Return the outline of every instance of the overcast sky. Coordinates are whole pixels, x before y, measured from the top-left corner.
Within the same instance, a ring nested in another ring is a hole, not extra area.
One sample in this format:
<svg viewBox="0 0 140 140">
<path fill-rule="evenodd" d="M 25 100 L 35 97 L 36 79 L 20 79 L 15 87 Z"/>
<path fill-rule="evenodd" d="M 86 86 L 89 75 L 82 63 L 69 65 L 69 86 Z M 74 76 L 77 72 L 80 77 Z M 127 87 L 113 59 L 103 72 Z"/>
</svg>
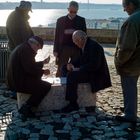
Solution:
<svg viewBox="0 0 140 140">
<path fill-rule="evenodd" d="M 106 4 L 121 4 L 122 0 L 76 0 L 74 1 L 85 3 L 83 2 L 88 2 L 88 1 L 92 3 Z M 45 2 L 69 2 L 72 0 L 43 0 Z M 0 0 L 0 2 L 7 2 L 5 1 L 12 2 L 20 2 L 20 0 Z M 30 1 L 34 1 L 38 2 L 42 0 L 29 0 Z"/>
</svg>

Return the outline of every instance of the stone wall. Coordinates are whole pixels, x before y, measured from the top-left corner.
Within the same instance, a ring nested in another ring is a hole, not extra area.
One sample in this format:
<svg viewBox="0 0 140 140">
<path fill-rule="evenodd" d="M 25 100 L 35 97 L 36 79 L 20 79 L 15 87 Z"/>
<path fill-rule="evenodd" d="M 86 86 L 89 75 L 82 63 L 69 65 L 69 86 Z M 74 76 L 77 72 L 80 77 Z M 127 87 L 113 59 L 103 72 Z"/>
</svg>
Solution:
<svg viewBox="0 0 140 140">
<path fill-rule="evenodd" d="M 118 30 L 104 29 L 88 29 L 87 32 L 88 36 L 93 37 L 93 38 L 101 43 L 115 43 L 117 38 L 118 32 Z M 39 27 L 33 27 L 33 32 L 34 30 L 35 35 L 39 35 L 41 37 L 45 40 L 52 41 L 54 40 L 55 30 L 55 28 Z M 5 27 L 0 27 L 0 39 L 4 39 L 8 38 L 6 36 L 6 32 Z"/>
</svg>

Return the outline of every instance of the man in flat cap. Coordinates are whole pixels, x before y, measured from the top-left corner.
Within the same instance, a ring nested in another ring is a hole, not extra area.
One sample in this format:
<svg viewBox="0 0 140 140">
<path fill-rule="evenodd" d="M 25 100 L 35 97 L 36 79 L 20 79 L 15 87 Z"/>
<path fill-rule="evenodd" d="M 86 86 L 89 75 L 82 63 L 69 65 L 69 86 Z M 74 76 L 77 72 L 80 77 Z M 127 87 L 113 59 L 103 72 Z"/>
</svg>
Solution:
<svg viewBox="0 0 140 140">
<path fill-rule="evenodd" d="M 27 41 L 32 35 L 33 37 L 33 32 L 28 22 L 29 18 L 30 18 L 28 14 L 31 9 L 32 6 L 30 2 L 26 1 L 21 1 L 19 7 L 16 7 L 14 11 L 10 14 L 7 20 L 6 25 L 7 34 L 9 42 L 9 47 L 11 51 L 17 46 L 25 41 Z"/>
<path fill-rule="evenodd" d="M 6 24 L 6 28 L 8 39 L 8 44 L 10 51 L 10 52 L 14 50 L 14 48 L 25 41 L 27 41 L 30 37 L 34 35 L 34 34 L 28 22 L 29 18 L 30 18 L 28 14 L 31 9 L 32 6 L 30 2 L 26 1 L 21 1 L 19 6 L 15 8 L 15 9 L 8 17 Z M 16 93 L 14 92 L 12 92 L 10 96 L 12 98 L 16 99 Z"/>
<path fill-rule="evenodd" d="M 56 58 L 56 63 L 58 66 L 57 72 L 56 75 L 57 77 L 61 77 L 61 69 L 63 66 L 63 65 L 67 63 L 70 58 L 72 61 L 77 59 L 79 57 L 80 53 L 79 48 L 73 43 L 72 39 L 72 35 L 75 30 L 81 30 L 85 32 L 86 32 L 86 27 L 85 18 L 78 16 L 77 14 L 79 7 L 78 3 L 76 1 L 72 1 L 69 3 L 68 10 L 68 14 L 66 16 L 60 17 L 57 21 L 55 35 L 54 47 L 53 51 L 54 55 Z"/>
<path fill-rule="evenodd" d="M 47 75 L 51 73 L 50 72 L 48 69 L 44 70 L 42 69 L 44 64 L 45 64 L 49 63 L 49 59 L 47 57 L 44 61 L 36 62 L 35 60 L 35 56 L 37 53 L 37 51 L 43 47 L 43 41 L 40 37 L 36 36 L 32 36 L 32 37 L 27 40 L 29 41 L 26 41 L 18 46 L 12 51 L 9 61 L 8 69 L 7 74 L 7 84 L 10 90 L 18 92 L 21 92 L 31 94 L 30 98 L 29 98 L 23 106 L 19 109 L 19 113 L 23 115 L 25 117 L 34 117 L 35 110 L 38 106 L 42 100 L 49 91 L 51 87 L 51 84 L 47 82 L 41 80 L 41 78 L 43 74 Z"/>
</svg>

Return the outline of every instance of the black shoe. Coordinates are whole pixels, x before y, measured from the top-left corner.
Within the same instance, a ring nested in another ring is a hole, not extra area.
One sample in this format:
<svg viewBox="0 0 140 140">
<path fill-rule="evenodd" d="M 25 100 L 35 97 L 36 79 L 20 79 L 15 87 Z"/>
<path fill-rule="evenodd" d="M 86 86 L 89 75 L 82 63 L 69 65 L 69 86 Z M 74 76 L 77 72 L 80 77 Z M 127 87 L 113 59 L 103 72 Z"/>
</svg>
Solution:
<svg viewBox="0 0 140 140">
<path fill-rule="evenodd" d="M 23 118 L 34 118 L 35 117 L 35 113 L 32 112 L 34 111 L 32 111 L 30 106 L 26 104 L 24 104 L 18 111 Z"/>
<path fill-rule="evenodd" d="M 79 110 L 79 108 L 78 104 L 73 104 L 75 105 L 71 104 L 69 104 L 60 111 L 64 113 L 69 113 L 70 112 Z"/>
<path fill-rule="evenodd" d="M 85 107 L 87 112 L 90 113 L 95 113 L 96 106 L 88 106 L 90 107 Z"/>
<path fill-rule="evenodd" d="M 124 122 L 131 123 L 131 124 L 127 129 L 126 127 L 126 131 L 130 132 L 134 132 L 136 129 L 136 125 L 137 127 L 136 122 L 138 121 L 134 120 L 130 119 L 132 120 L 125 118 L 125 116 L 116 116 L 115 119 L 120 122 Z"/>
<path fill-rule="evenodd" d="M 135 122 L 131 123 L 131 124 L 126 130 L 129 132 L 134 132 L 135 131 L 137 126 L 136 122 Z"/>
<path fill-rule="evenodd" d="M 124 116 L 115 116 L 115 120 L 122 122 L 126 122 L 133 123 L 135 124 L 136 122 L 136 120 L 129 119 Z"/>
<path fill-rule="evenodd" d="M 120 107 L 120 109 L 123 113 L 124 111 L 124 107 Z"/>
</svg>

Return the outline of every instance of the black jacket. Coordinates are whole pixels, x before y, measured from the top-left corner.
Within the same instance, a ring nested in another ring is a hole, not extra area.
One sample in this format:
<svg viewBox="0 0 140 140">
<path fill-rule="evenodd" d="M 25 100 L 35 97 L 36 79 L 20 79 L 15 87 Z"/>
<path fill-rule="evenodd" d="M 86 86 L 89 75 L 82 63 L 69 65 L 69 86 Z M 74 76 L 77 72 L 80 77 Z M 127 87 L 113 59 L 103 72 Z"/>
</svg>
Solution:
<svg viewBox="0 0 140 140">
<path fill-rule="evenodd" d="M 36 53 L 33 50 L 28 43 L 25 42 L 17 47 L 13 50 L 10 56 L 8 68 L 7 73 L 7 82 L 8 86 L 11 90 L 18 91 L 24 91 L 26 89 L 27 83 L 27 82 L 31 84 L 30 85 L 34 90 L 34 84 L 32 83 L 40 81 L 44 71 L 42 70 L 43 64 L 43 62 L 35 62 L 35 57 Z"/>
<path fill-rule="evenodd" d="M 89 38 L 88 38 L 83 52 L 80 59 L 77 62 L 73 63 L 76 67 L 80 67 L 80 71 L 84 72 L 89 74 L 90 79 L 89 80 L 91 85 L 92 91 L 92 92 L 96 92 L 103 89 L 111 86 L 111 83 L 109 71 L 106 60 L 102 46 L 95 41 Z"/>
<path fill-rule="evenodd" d="M 57 52 L 59 54 L 61 53 L 61 49 L 65 46 L 63 46 L 65 39 L 64 41 L 65 34 L 64 34 L 67 24 L 67 23 L 69 19 L 68 20 L 68 15 L 66 16 L 60 17 L 57 21 L 55 34 L 54 47 L 53 51 Z M 72 28 L 75 30 L 81 30 L 85 32 L 86 32 L 86 25 L 85 18 L 81 17 L 77 15 L 76 16 L 72 21 Z M 75 46 L 72 40 L 72 33 L 71 36 L 71 40 L 70 38 L 71 43 L 69 44 L 73 44 Z"/>
</svg>

